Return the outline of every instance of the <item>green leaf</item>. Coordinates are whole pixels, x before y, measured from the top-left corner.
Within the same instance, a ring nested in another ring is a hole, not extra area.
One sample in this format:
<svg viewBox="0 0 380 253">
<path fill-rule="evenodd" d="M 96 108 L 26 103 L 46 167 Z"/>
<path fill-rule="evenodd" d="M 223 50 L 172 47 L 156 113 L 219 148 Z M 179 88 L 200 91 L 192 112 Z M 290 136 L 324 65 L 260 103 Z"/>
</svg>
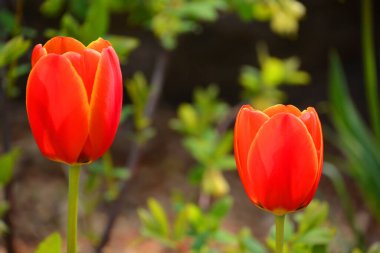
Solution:
<svg viewBox="0 0 380 253">
<path fill-rule="evenodd" d="M 214 153 L 216 158 L 223 157 L 230 153 L 232 151 L 233 145 L 233 137 L 234 139 L 233 131 L 227 131 L 220 139 L 215 149 L 215 153 Z"/>
<path fill-rule="evenodd" d="M 214 21 L 218 16 L 218 10 L 222 10 L 224 6 L 222 1 L 219 1 L 219 5 L 215 5 L 210 1 L 199 1 L 197 2 L 189 2 L 187 3 L 179 10 L 177 12 L 178 15 L 191 18 L 196 20 L 209 21 Z"/>
<path fill-rule="evenodd" d="M 63 5 L 65 2 L 64 0 L 45 0 L 42 4 L 40 8 L 41 12 L 45 15 L 50 16 L 55 16 L 59 14 L 59 13 L 62 9 Z"/>
<path fill-rule="evenodd" d="M 210 236 L 210 233 L 205 232 L 207 233 L 202 233 L 198 234 L 195 236 L 193 244 L 191 245 L 191 249 L 195 251 L 196 252 L 202 252 L 201 250 L 207 243 Z"/>
<path fill-rule="evenodd" d="M 191 203 L 186 205 L 186 212 L 188 219 L 192 224 L 193 225 L 197 225 L 198 223 L 202 221 L 202 212 L 198 206 L 194 204 Z"/>
<path fill-rule="evenodd" d="M 117 179 L 125 181 L 123 180 L 125 180 L 129 179 L 131 175 L 130 170 L 128 170 L 124 167 L 115 167 L 117 168 L 113 168 L 112 176 Z"/>
<path fill-rule="evenodd" d="M 0 39 L 5 38 L 14 31 L 15 27 L 16 27 L 16 23 L 14 14 L 10 11 L 4 8 L 0 10 Z"/>
<path fill-rule="evenodd" d="M 235 158 L 233 155 L 225 155 L 224 157 L 217 159 L 214 163 L 214 165 L 217 169 L 222 170 L 234 170 L 236 169 L 236 165 Z"/>
<path fill-rule="evenodd" d="M 3 45 L 0 49 L 0 68 L 5 67 L 3 66 L 7 65 L 24 55 L 30 45 L 30 41 L 28 40 L 24 40 L 22 36 L 16 36 Z"/>
<path fill-rule="evenodd" d="M 53 233 L 47 237 L 39 244 L 35 253 L 60 253 L 61 251 L 61 244 L 62 244 L 60 235 L 57 233 Z"/>
<path fill-rule="evenodd" d="M 267 252 L 264 246 L 257 240 L 253 237 L 249 229 L 245 228 L 243 228 L 239 233 L 238 237 L 240 246 L 242 248 L 242 252 L 257 253 L 265 253 Z"/>
<path fill-rule="evenodd" d="M 219 219 L 221 219 L 227 215 L 231 208 L 233 203 L 233 199 L 230 197 L 225 197 L 218 199 L 212 206 L 209 212 L 209 214 Z"/>
<path fill-rule="evenodd" d="M 158 201 L 152 198 L 151 198 L 149 199 L 148 200 L 148 206 L 153 217 L 158 226 L 158 228 L 163 236 L 168 237 L 169 235 L 169 226 L 168 219 L 165 212 L 163 208 Z"/>
<path fill-rule="evenodd" d="M 262 66 L 262 79 L 264 83 L 265 84 L 271 87 L 273 87 L 277 86 L 283 82 L 284 82 L 285 76 L 286 75 L 285 68 L 284 64 L 280 59 L 272 57 L 267 57 Z"/>
<path fill-rule="evenodd" d="M 188 133 L 196 133 L 197 131 L 197 127 L 198 117 L 197 113 L 195 109 L 192 105 L 187 103 L 184 103 L 179 106 L 178 111 L 178 116 L 183 130 Z"/>
<path fill-rule="evenodd" d="M 21 153 L 20 149 L 15 148 L 10 151 L 10 152 L 0 155 L 0 185 L 3 186 L 7 184 L 11 179 L 13 175 L 13 171 L 16 163 L 21 154 Z"/>
<path fill-rule="evenodd" d="M 236 239 L 235 235 L 227 231 L 220 229 L 221 230 L 217 230 L 214 236 L 216 241 L 217 241 L 224 244 L 234 244 L 236 243 Z"/>
<path fill-rule="evenodd" d="M 52 35 L 56 36 L 62 33 L 65 35 L 77 38 L 82 41 L 82 37 L 80 29 L 80 26 L 76 19 L 70 14 L 69 13 L 65 13 L 61 20 L 61 31 L 55 31 L 55 34 L 53 31 Z"/>
<path fill-rule="evenodd" d="M 83 0 L 68 0 L 69 4 L 69 8 L 71 12 L 74 16 L 79 18 L 80 20 L 84 20 L 87 12 L 88 12 L 89 4 L 93 1 Z"/>
<path fill-rule="evenodd" d="M 307 232 L 297 239 L 297 243 L 303 243 L 310 246 L 313 245 L 328 245 L 330 241 L 334 238 L 335 234 L 335 230 L 325 227 L 317 227 Z"/>
<path fill-rule="evenodd" d="M 145 231 L 148 231 L 153 234 L 154 233 L 156 233 L 157 229 L 156 230 L 155 222 L 152 216 L 147 210 L 143 209 L 139 209 L 138 208 L 137 213 Z"/>
<path fill-rule="evenodd" d="M 342 150 L 348 161 L 351 175 L 355 178 L 355 182 L 357 182 L 364 197 L 372 212 L 380 219 L 380 203 L 377 198 L 380 194 L 380 181 L 376 179 L 380 178 L 380 155 L 380 144 L 376 143 L 372 133 L 369 131 L 354 105 L 348 91 L 345 77 L 341 63 L 336 53 L 330 53 L 330 60 L 329 87 L 329 98 L 331 105 L 331 118 L 336 128 L 339 135 L 337 147 Z"/>
<path fill-rule="evenodd" d="M 187 213 L 186 209 L 184 207 L 177 215 L 177 216 L 174 223 L 173 230 L 173 234 L 174 240 L 181 240 L 186 234 L 188 228 Z"/>
<path fill-rule="evenodd" d="M 195 184 L 199 184 L 201 181 L 203 177 L 203 175 L 205 171 L 205 167 L 201 165 L 196 165 L 198 166 L 194 166 L 189 172 L 188 178 L 189 178 L 190 183 Z"/>
<path fill-rule="evenodd" d="M 99 37 L 103 37 L 106 33 L 108 29 L 109 23 L 109 16 L 108 9 L 107 0 L 93 0 L 87 12 L 86 18 L 81 28 L 81 40 L 85 45 L 95 40 Z"/>
<path fill-rule="evenodd" d="M 30 69 L 30 64 L 28 63 L 23 63 L 25 64 L 20 64 L 13 68 L 12 67 L 8 73 L 8 75 L 11 79 L 15 79 L 19 77 L 20 76 L 24 75 L 28 73 Z"/>
<path fill-rule="evenodd" d="M 249 90 L 253 92 L 258 92 L 260 89 L 261 88 L 260 72 L 258 69 L 251 66 L 244 66 L 241 70 L 239 79 L 240 83 L 244 88 Z"/>
<path fill-rule="evenodd" d="M 327 218 L 329 210 L 328 205 L 326 202 L 321 202 L 314 200 L 314 201 L 310 203 L 303 213 L 298 213 L 300 214 L 296 215 L 296 219 L 299 223 L 299 231 L 300 233 L 304 233 L 312 229 L 319 227 Z"/>
</svg>

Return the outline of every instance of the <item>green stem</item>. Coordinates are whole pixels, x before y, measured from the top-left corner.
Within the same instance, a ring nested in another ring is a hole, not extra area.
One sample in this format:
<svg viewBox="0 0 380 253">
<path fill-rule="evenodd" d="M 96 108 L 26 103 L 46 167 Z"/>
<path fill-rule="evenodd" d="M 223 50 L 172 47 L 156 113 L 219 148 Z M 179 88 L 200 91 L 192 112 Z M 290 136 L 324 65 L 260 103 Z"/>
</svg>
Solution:
<svg viewBox="0 0 380 253">
<path fill-rule="evenodd" d="M 80 165 L 75 165 L 69 168 L 69 181 L 68 204 L 68 211 L 67 242 L 67 253 L 77 253 L 77 225 L 78 197 L 79 185 L 80 169 Z"/>
<path fill-rule="evenodd" d="M 285 215 L 279 216 L 276 215 L 275 219 L 276 229 L 276 253 L 281 253 L 283 252 L 284 236 L 284 225 Z"/>
<path fill-rule="evenodd" d="M 362 0 L 361 16 L 362 22 L 362 49 L 363 57 L 364 73 L 366 92 L 367 97 L 368 101 L 368 107 L 370 115 L 371 122 L 376 138 L 380 143 L 380 116 L 378 91 L 377 82 L 377 78 L 375 54 L 373 30 L 373 7 L 372 0 Z"/>
</svg>

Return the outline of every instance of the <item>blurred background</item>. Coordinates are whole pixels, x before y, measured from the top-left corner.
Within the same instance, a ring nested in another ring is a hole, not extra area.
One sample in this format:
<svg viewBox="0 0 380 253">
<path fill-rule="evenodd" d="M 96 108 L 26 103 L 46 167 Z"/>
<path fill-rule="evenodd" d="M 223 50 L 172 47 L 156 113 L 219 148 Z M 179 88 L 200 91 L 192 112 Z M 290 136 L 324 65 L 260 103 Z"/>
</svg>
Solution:
<svg viewBox="0 0 380 253">
<path fill-rule="evenodd" d="M 65 246 L 67 177 L 67 168 L 44 158 L 40 153 L 30 132 L 25 109 L 25 88 L 30 66 L 31 51 L 35 45 L 58 35 L 75 37 L 86 45 L 100 36 L 109 40 L 119 55 L 125 87 L 122 120 L 112 148 L 102 159 L 82 169 L 79 215 L 79 252 L 211 252 L 251 253 L 272 252 L 274 248 L 273 216 L 257 208 L 248 199 L 238 176 L 233 156 L 233 125 L 237 111 L 242 104 L 249 103 L 260 110 L 276 103 L 294 104 L 302 110 L 311 105 L 317 109 L 323 124 L 325 147 L 324 171 L 315 199 L 306 210 L 292 214 L 286 222 L 287 252 L 380 252 L 380 110 L 378 73 L 379 69 L 380 7 L 377 1 L 333 0 L 307 1 L 282 0 L 0 0 L 0 126 L 1 134 L 0 159 L 0 186 L 1 190 L 0 213 L 1 252 L 17 253 L 32 252 L 43 253 L 38 246 L 42 241 L 52 249 Z"/>
</svg>

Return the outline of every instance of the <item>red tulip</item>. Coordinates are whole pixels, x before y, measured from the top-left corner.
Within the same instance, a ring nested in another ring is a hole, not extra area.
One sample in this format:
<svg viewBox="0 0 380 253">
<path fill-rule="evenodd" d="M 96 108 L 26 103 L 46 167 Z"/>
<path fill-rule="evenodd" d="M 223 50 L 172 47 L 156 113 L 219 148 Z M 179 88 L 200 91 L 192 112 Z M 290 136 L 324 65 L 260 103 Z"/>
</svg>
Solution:
<svg viewBox="0 0 380 253">
<path fill-rule="evenodd" d="M 262 112 L 254 109 L 248 105 L 244 105 L 240 110 L 237 116 L 234 133 L 234 144 L 235 158 L 239 174 L 246 192 L 253 203 L 257 206 L 277 215 L 281 215 L 304 208 L 310 203 L 316 191 L 321 176 L 323 159 L 323 141 L 321 125 L 317 113 L 314 108 L 310 107 L 303 111 L 291 105 L 277 105 L 270 107 Z"/>
<path fill-rule="evenodd" d="M 49 159 L 72 164 L 88 163 L 97 159 L 109 148 L 113 141 L 119 122 L 122 104 L 122 77 L 118 58 L 114 50 L 109 42 L 101 38 L 91 43 L 86 48 L 81 42 L 69 37 L 54 37 L 43 46 L 39 44 L 35 46 L 32 55 L 32 69 L 29 75 L 26 92 L 26 106 L 31 129 L 38 146 L 43 154 Z"/>
</svg>

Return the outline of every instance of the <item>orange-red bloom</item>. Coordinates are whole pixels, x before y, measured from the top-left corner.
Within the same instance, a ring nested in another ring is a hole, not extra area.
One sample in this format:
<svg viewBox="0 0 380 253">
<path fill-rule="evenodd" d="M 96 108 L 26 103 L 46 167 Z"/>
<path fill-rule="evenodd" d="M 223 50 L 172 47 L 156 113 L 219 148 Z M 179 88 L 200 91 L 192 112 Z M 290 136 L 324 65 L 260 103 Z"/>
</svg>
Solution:
<svg viewBox="0 0 380 253">
<path fill-rule="evenodd" d="M 254 109 L 248 105 L 244 105 L 240 110 L 237 116 L 234 132 L 234 149 L 236 162 L 239 174 L 247 194 L 254 204 L 277 215 L 281 215 L 304 208 L 309 204 L 315 193 L 321 176 L 323 159 L 323 141 L 321 125 L 317 113 L 314 108 L 310 107 L 303 111 L 291 105 L 277 105 L 270 107 L 262 112 Z"/>
<path fill-rule="evenodd" d="M 47 158 L 71 164 L 92 162 L 97 159 L 109 148 L 113 141 L 119 122 L 122 104 L 122 77 L 118 58 L 114 50 L 109 42 L 101 38 L 91 43 L 86 48 L 81 42 L 69 37 L 54 37 L 43 46 L 39 44 L 35 46 L 32 55 L 32 68 L 28 80 L 26 94 L 26 104 L 28 116 L 32 132 L 41 151 Z"/>
</svg>

